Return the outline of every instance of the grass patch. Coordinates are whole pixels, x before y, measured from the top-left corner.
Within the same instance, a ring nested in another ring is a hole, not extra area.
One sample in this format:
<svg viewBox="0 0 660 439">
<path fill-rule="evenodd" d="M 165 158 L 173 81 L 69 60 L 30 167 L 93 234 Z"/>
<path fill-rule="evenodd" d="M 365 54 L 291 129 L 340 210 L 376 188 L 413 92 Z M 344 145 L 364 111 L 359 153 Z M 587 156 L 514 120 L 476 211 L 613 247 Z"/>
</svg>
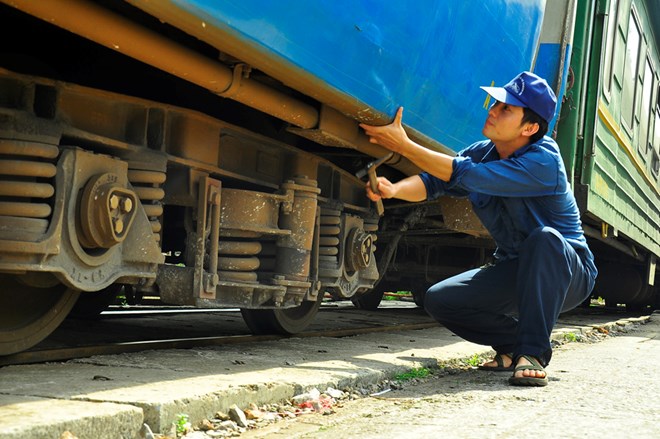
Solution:
<svg viewBox="0 0 660 439">
<path fill-rule="evenodd" d="M 192 426 L 189 420 L 189 416 L 186 414 L 178 414 L 177 416 L 177 420 L 174 422 L 176 429 L 177 434 L 184 434 L 188 432 L 188 431 L 192 429 Z"/>
<path fill-rule="evenodd" d="M 394 378 L 397 381 L 403 382 L 413 380 L 411 379 L 425 378 L 431 374 L 430 370 L 424 367 L 414 368 L 407 372 L 396 375 Z"/>
<path fill-rule="evenodd" d="M 483 362 L 482 358 L 479 354 L 475 354 L 466 360 L 465 360 L 468 365 L 474 367 L 480 366 L 479 365 Z"/>
<path fill-rule="evenodd" d="M 383 295 L 383 300 L 390 301 L 400 300 L 405 297 L 408 298 L 408 297 L 412 297 L 412 292 L 408 291 L 398 291 L 394 292 L 388 292 Z"/>
</svg>

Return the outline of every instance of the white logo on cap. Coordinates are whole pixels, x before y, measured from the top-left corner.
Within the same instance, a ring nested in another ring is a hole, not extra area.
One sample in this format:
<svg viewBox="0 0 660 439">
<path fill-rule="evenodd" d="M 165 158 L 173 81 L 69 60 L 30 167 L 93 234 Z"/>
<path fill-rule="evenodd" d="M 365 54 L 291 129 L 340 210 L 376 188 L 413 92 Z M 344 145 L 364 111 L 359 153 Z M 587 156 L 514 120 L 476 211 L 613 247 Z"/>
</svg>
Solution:
<svg viewBox="0 0 660 439">
<path fill-rule="evenodd" d="M 513 83 L 511 88 L 516 92 L 519 96 L 523 94 L 525 87 L 525 83 L 523 79 L 524 78 L 518 78 L 518 80 Z"/>
</svg>

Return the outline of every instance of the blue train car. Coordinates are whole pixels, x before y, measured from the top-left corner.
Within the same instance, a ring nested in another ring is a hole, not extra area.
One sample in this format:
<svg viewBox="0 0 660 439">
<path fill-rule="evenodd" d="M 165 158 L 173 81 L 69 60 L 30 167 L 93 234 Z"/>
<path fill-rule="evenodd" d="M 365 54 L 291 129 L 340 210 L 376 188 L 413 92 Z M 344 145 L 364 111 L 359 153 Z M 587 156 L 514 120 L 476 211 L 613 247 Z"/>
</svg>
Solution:
<svg viewBox="0 0 660 439">
<path fill-rule="evenodd" d="M 398 2 L 366 1 L 306 1 L 294 0 L 277 2 L 258 0 L 220 2 L 199 0 L 195 1 L 148 2 L 136 1 L 132 3 L 164 21 L 255 67 L 288 86 L 352 118 L 366 121 L 391 117 L 399 106 L 406 106 L 406 123 L 428 143 L 448 150 L 457 151 L 479 136 L 485 113 L 478 110 L 483 108 L 485 97 L 478 85 L 503 84 L 519 71 L 532 69 L 540 40 L 545 4 L 544 0 L 467 2 L 424 0 L 407 0 Z"/>
<path fill-rule="evenodd" d="M 0 355 L 28 349 L 47 336 L 69 315 L 95 317 L 121 293 L 133 304 L 146 295 L 157 296 L 164 304 L 240 308 L 247 324 L 255 333 L 302 331 L 314 317 L 324 297 L 351 299 L 358 306 L 377 306 L 384 289 L 411 289 L 418 301 L 430 282 L 483 262 L 493 245 L 467 204 L 457 199 L 411 205 L 387 204 L 384 218 L 367 199 L 357 172 L 387 152 L 367 140 L 358 123 L 387 123 L 400 105 L 406 107 L 405 123 L 410 135 L 423 145 L 452 154 L 480 137 L 489 102 L 479 85 L 501 85 L 522 70 L 535 70 L 549 79 L 561 100 L 567 86 L 576 8 L 573 0 L 488 0 L 467 2 L 446 0 L 359 1 L 171 0 L 158 1 L 6 0 L 0 1 L 0 175 Z M 395 155 L 378 170 L 396 179 L 419 171 L 412 163 Z"/>
</svg>

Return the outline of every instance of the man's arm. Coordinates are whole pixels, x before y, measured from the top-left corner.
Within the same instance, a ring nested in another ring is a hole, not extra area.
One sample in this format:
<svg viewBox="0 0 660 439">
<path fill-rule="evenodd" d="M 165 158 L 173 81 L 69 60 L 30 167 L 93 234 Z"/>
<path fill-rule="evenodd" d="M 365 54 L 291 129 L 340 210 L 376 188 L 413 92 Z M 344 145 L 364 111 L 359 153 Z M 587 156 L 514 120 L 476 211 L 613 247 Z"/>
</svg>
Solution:
<svg viewBox="0 0 660 439">
<path fill-rule="evenodd" d="M 453 169 L 453 157 L 439 152 L 432 151 L 418 144 L 410 139 L 404 129 L 401 122 L 404 107 L 400 107 L 397 111 L 394 121 L 390 124 L 383 126 L 375 126 L 364 124 L 359 124 L 369 138 L 371 143 L 375 143 L 404 156 L 410 160 L 423 170 L 436 177 L 446 182 L 450 180 Z"/>
<path fill-rule="evenodd" d="M 394 183 L 383 177 L 378 177 L 378 190 L 380 195 L 373 192 L 369 184 L 366 185 L 367 195 L 372 201 L 376 201 L 381 198 L 395 198 L 407 201 L 415 202 L 427 200 L 427 192 L 426 187 L 419 175 L 415 175 L 406 178 Z"/>
</svg>

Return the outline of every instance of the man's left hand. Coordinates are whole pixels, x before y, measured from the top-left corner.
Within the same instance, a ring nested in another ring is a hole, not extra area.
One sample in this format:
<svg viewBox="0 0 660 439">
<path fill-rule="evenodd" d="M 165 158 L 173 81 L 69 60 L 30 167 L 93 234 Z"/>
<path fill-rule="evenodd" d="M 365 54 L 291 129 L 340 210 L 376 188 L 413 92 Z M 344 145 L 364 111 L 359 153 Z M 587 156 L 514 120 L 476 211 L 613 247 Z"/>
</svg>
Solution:
<svg viewBox="0 0 660 439">
<path fill-rule="evenodd" d="M 392 123 L 382 126 L 375 126 L 362 123 L 358 125 L 364 130 L 366 135 L 370 138 L 370 142 L 382 146 L 387 149 L 400 154 L 409 140 L 409 139 L 402 125 L 403 107 L 399 107 Z"/>
</svg>

